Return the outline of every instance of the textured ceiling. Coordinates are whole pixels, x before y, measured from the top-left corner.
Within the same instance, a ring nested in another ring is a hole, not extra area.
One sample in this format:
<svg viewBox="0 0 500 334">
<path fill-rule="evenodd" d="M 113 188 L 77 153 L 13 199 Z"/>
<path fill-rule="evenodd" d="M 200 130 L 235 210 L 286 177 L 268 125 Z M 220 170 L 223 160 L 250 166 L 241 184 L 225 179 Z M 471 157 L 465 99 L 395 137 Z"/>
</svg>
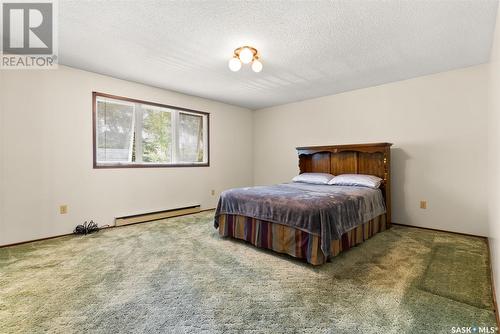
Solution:
<svg viewBox="0 0 500 334">
<path fill-rule="evenodd" d="M 182 1 L 77 1 L 59 0 L 59 58 L 61 64 L 255 109 L 361 88 L 487 62 L 489 57 L 497 9 L 497 1 L 485 0 L 339 1 L 265 1 L 261 2 L 221 1 L 188 2 Z M 226 65 L 234 48 L 246 44 L 254 46 L 261 52 L 264 70 L 256 75 L 245 64 L 240 72 L 230 72 Z"/>
</svg>

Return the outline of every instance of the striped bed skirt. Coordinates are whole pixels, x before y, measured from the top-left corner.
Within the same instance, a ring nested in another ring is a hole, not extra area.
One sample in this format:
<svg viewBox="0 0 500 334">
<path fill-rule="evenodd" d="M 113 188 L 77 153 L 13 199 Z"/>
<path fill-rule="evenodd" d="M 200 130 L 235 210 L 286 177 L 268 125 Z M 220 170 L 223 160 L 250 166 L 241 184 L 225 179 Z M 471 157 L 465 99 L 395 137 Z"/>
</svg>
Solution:
<svg viewBox="0 0 500 334">
<path fill-rule="evenodd" d="M 326 258 L 321 249 L 321 237 L 313 234 L 284 225 L 260 220 L 244 216 L 226 214 L 219 217 L 219 235 L 223 237 L 229 237 L 244 240 L 259 248 L 269 249 L 280 253 L 284 253 L 300 259 L 303 259 L 314 265 L 321 265 L 331 259 Z M 383 231 L 387 228 L 386 221 L 386 215 L 383 214 L 343 234 L 339 240 L 332 241 L 330 248 L 331 257 L 336 256 L 340 253 L 360 244 L 379 232 Z"/>
</svg>

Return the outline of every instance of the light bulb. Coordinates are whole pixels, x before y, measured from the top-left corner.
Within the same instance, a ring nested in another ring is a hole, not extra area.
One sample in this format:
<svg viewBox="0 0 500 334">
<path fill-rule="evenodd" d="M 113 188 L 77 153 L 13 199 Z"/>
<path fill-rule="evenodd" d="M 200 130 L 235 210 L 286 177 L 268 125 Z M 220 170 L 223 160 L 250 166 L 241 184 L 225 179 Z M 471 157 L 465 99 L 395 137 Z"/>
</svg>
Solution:
<svg viewBox="0 0 500 334">
<path fill-rule="evenodd" d="M 255 60 L 252 64 L 252 70 L 257 73 L 261 72 L 263 67 L 262 63 L 258 60 Z"/>
<path fill-rule="evenodd" d="M 244 47 L 241 51 L 240 50 L 239 57 L 242 63 L 246 64 L 250 63 L 253 59 L 254 55 L 252 51 L 247 47 Z"/>
<path fill-rule="evenodd" d="M 235 72 L 239 71 L 242 65 L 239 59 L 235 57 L 231 58 L 228 64 L 230 70 L 234 72 Z"/>
</svg>

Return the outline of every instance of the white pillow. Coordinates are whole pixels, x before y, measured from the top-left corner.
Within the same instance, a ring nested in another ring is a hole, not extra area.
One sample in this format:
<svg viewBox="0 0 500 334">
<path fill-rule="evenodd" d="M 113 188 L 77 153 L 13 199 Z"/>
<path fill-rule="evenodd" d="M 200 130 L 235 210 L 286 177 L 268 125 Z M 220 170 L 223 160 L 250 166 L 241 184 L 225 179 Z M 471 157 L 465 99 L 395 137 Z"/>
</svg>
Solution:
<svg viewBox="0 0 500 334">
<path fill-rule="evenodd" d="M 342 174 L 337 176 L 336 176 L 328 182 L 329 185 L 333 185 L 356 186 L 361 186 L 368 187 L 376 189 L 379 188 L 383 180 L 377 176 L 360 174 Z"/>
<path fill-rule="evenodd" d="M 326 173 L 303 173 L 301 174 L 296 176 L 291 180 L 294 182 L 298 182 L 316 184 L 328 184 L 328 182 L 334 178 L 334 175 Z"/>
</svg>

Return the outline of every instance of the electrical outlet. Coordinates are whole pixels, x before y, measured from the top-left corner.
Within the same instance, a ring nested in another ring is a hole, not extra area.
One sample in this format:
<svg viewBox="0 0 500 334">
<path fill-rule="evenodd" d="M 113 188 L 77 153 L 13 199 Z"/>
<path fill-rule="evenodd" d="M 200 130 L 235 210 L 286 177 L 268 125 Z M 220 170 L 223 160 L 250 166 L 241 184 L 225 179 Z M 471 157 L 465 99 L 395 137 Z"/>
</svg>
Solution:
<svg viewBox="0 0 500 334">
<path fill-rule="evenodd" d="M 211 191 L 211 195 L 214 196 L 215 195 L 215 191 L 213 188 Z"/>
<path fill-rule="evenodd" d="M 66 205 L 60 205 L 59 210 L 60 214 L 67 214 L 68 212 L 68 206 Z"/>
<path fill-rule="evenodd" d="M 423 209 L 427 209 L 427 201 L 420 201 L 420 208 Z"/>
</svg>

